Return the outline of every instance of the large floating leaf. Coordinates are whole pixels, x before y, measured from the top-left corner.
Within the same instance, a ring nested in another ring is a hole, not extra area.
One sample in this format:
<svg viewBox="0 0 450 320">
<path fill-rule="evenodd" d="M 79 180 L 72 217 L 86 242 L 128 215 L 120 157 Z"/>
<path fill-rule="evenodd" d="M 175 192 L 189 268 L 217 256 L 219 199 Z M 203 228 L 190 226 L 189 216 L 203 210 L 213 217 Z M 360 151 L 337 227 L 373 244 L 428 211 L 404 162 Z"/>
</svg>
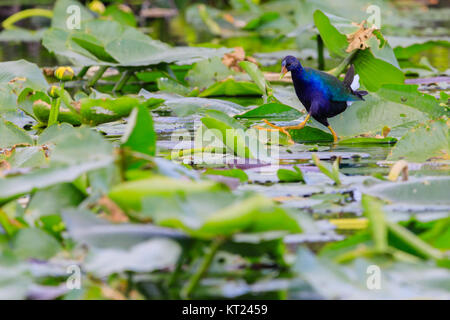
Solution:
<svg viewBox="0 0 450 320">
<path fill-rule="evenodd" d="M 44 77 L 42 72 L 37 65 L 29 62 L 25 60 L 16 60 L 18 61 L 0 62 L 0 84 L 4 85 L 7 83 L 20 82 L 23 88 L 31 88 L 35 90 L 47 90 L 48 84 Z"/>
<path fill-rule="evenodd" d="M 29 146 L 31 147 L 19 148 L 15 148 L 10 154 L 6 154 L 0 155 L 0 159 L 7 161 L 12 168 L 32 168 L 44 165 L 48 162 L 43 149 L 39 146 Z"/>
<path fill-rule="evenodd" d="M 200 93 L 199 97 L 220 96 L 261 96 L 263 93 L 257 85 L 251 82 L 243 81 L 237 81 L 231 78 L 218 82 L 207 88 L 207 89 Z"/>
<path fill-rule="evenodd" d="M 142 88 L 138 95 L 148 98 L 165 99 L 164 105 L 168 107 L 177 115 L 182 117 L 195 114 L 202 114 L 209 110 L 217 110 L 225 113 L 231 116 L 242 112 L 246 108 L 238 104 L 228 101 L 217 99 L 193 97 L 183 97 L 176 95 L 168 95 L 149 92 Z"/>
<path fill-rule="evenodd" d="M 129 210 L 129 209 L 139 211 L 141 207 L 143 198 L 147 196 L 153 196 L 157 195 L 161 196 L 169 196 L 179 192 L 190 193 L 196 193 L 209 190 L 221 189 L 215 182 L 205 181 L 197 182 L 186 180 L 185 181 L 161 176 L 156 176 L 147 179 L 125 182 L 121 184 L 114 186 L 109 194 L 110 198 L 113 200 L 124 209 Z"/>
<path fill-rule="evenodd" d="M 223 64 L 220 57 L 212 57 L 212 58 L 203 60 L 198 62 L 194 64 L 193 68 L 187 73 L 186 79 L 192 87 L 198 87 L 202 89 L 209 87 L 219 81 L 226 79 L 226 78 L 235 74 L 235 72 L 230 69 Z"/>
<path fill-rule="evenodd" d="M 138 272 L 149 272 L 174 267 L 181 252 L 181 248 L 175 241 L 167 239 L 152 239 L 138 244 L 126 250 L 111 248 L 107 249 L 95 250 L 88 256 L 86 264 L 86 270 L 100 277 L 104 277 L 114 273 L 119 273 L 127 271 Z"/>
<path fill-rule="evenodd" d="M 37 219 L 43 216 L 59 214 L 66 208 L 75 207 L 81 203 L 85 196 L 73 184 L 67 183 L 62 183 L 48 188 L 37 191 L 36 193 L 32 195 L 30 202 L 26 209 L 26 214 L 34 219 Z"/>
<path fill-rule="evenodd" d="M 412 129 L 404 135 L 392 150 L 387 160 L 405 159 L 417 162 L 421 162 L 436 158 L 448 159 L 450 154 L 449 122 L 441 119 L 442 120 L 431 121 L 420 125 Z"/>
<path fill-rule="evenodd" d="M 299 248 L 294 268 L 301 278 L 308 282 L 322 298 L 335 299 L 421 299 L 425 297 L 439 299 L 448 299 L 448 285 L 449 273 L 447 269 L 431 266 L 426 262 L 397 262 L 384 258 L 360 258 L 349 264 L 336 264 L 331 260 L 324 257 L 315 257 L 312 252 L 304 248 Z M 367 285 L 367 272 L 374 265 L 378 266 L 382 271 L 380 279 L 380 290 L 369 289 Z"/>
<path fill-rule="evenodd" d="M 261 119 L 266 118 L 278 118 L 297 119 L 304 115 L 304 114 L 294 108 L 290 106 L 278 103 L 267 103 L 245 112 L 246 113 L 234 116 L 237 118 L 257 118 Z"/>
<path fill-rule="evenodd" d="M 38 189 L 47 187 L 64 182 L 71 182 L 84 173 L 93 170 L 105 167 L 112 163 L 114 159 L 112 145 L 97 133 L 88 128 L 72 129 L 68 125 L 60 126 L 66 128 L 60 131 L 56 130 L 59 126 L 55 125 L 47 129 L 49 132 L 46 138 L 41 140 L 51 145 L 51 159 L 50 166 L 46 168 L 41 168 L 25 174 L 0 179 L 0 203 L 12 197 L 16 197 Z"/>
<path fill-rule="evenodd" d="M 16 61 L 0 62 L 0 114 L 5 111 L 15 111 L 17 107 L 16 104 L 17 97 L 23 90 L 47 90 L 48 84 L 42 72 L 38 66 L 25 60 L 18 60 Z"/>
<path fill-rule="evenodd" d="M 119 250 L 122 249 L 128 249 L 138 244 L 151 239 L 159 238 L 182 239 L 188 238 L 185 233 L 172 229 L 164 228 L 149 224 L 137 224 L 125 223 L 117 224 L 109 222 L 101 218 L 90 211 L 77 209 L 65 209 L 62 215 L 70 237 L 82 244 L 86 244 L 91 247 L 96 248 L 107 248 Z"/>
<path fill-rule="evenodd" d="M 162 42 L 151 38 L 135 28 L 120 24 L 116 21 L 106 20 L 95 20 L 91 14 L 79 3 L 75 1 L 59 0 L 55 6 L 55 17 L 52 22 L 52 27 L 44 34 L 43 43 L 48 50 L 60 56 L 67 58 L 77 65 L 84 66 L 105 64 L 109 65 L 136 66 L 144 66 L 165 63 L 191 64 L 194 62 L 216 56 L 221 56 L 230 50 L 226 49 L 218 49 L 194 47 L 177 47 L 173 48 Z M 68 15 L 65 10 L 71 5 L 78 6 L 81 10 L 80 29 L 69 30 L 66 26 Z"/>
<path fill-rule="evenodd" d="M 423 178 L 418 181 L 391 183 L 392 182 L 379 184 L 367 189 L 366 192 L 372 195 L 378 196 L 396 203 L 396 202 L 408 204 L 417 204 L 430 205 L 449 204 L 450 200 L 447 196 L 450 185 L 450 179 L 446 178 Z"/>
<path fill-rule="evenodd" d="M 112 158 L 109 159 L 105 158 L 98 161 L 94 161 L 70 165 L 56 166 L 49 168 L 42 168 L 23 175 L 0 179 L 0 204 L 11 198 L 26 194 L 34 190 L 48 187 L 57 184 L 65 182 L 71 182 L 82 174 L 86 172 L 105 167 L 112 162 Z"/>
<path fill-rule="evenodd" d="M 25 228 L 18 231 L 14 238 L 13 242 L 13 246 L 14 250 L 18 256 L 25 258 L 48 259 L 55 255 L 62 248 L 56 239 L 47 233 L 40 229 L 36 228 Z"/>
<path fill-rule="evenodd" d="M 275 207 L 272 201 L 259 195 L 249 195 L 242 197 L 236 197 L 227 193 L 215 193 L 210 197 L 200 193 L 182 197 L 162 199 L 155 197 L 144 199 L 143 210 L 145 214 L 154 218 L 159 225 L 170 227 L 179 228 L 196 237 L 205 238 L 210 238 L 218 236 L 228 236 L 240 232 L 260 232 L 276 230 L 282 230 L 294 232 L 300 232 L 301 230 L 296 220 L 288 213 L 282 209 Z"/>
<path fill-rule="evenodd" d="M 93 20 L 85 23 L 85 29 L 82 31 L 78 31 L 71 34 L 71 40 L 93 55 L 100 60 L 105 62 L 118 63 L 105 49 L 104 46 L 115 39 L 117 35 L 122 33 L 123 29 L 120 24 L 112 21 L 102 20 Z"/>
<path fill-rule="evenodd" d="M 83 53 L 76 52 L 82 50 L 82 48 L 78 46 L 80 48 L 76 51 L 71 48 L 77 44 L 70 40 L 70 33 L 64 30 L 56 28 L 52 28 L 45 32 L 43 37 L 42 44 L 48 51 L 52 52 L 57 55 L 65 58 L 75 65 L 79 66 L 83 66 L 100 65 L 104 63 L 99 60 L 93 55 L 86 51 L 85 49 Z"/>
<path fill-rule="evenodd" d="M 3 119 L 0 116 L 0 148 L 7 148 L 23 144 L 28 145 L 32 145 L 33 141 L 30 135 L 29 135 L 23 130 L 18 127 L 12 123 Z"/>
<path fill-rule="evenodd" d="M 398 59 L 408 59 L 413 56 L 421 52 L 432 49 L 437 47 L 450 48 L 450 42 L 448 38 L 440 37 L 401 37 L 389 36 L 389 40 L 395 48 L 394 49 L 395 54 Z"/>
</svg>

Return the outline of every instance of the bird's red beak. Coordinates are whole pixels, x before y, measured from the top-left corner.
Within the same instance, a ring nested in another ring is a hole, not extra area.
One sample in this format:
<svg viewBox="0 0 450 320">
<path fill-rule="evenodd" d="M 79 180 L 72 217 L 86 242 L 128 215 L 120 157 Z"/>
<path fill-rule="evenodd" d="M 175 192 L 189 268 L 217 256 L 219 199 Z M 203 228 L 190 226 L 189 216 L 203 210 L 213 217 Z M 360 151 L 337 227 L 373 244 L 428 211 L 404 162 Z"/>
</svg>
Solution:
<svg viewBox="0 0 450 320">
<path fill-rule="evenodd" d="M 280 78 L 281 79 L 285 76 L 288 71 L 286 67 L 284 66 L 283 66 L 281 71 Z"/>
</svg>

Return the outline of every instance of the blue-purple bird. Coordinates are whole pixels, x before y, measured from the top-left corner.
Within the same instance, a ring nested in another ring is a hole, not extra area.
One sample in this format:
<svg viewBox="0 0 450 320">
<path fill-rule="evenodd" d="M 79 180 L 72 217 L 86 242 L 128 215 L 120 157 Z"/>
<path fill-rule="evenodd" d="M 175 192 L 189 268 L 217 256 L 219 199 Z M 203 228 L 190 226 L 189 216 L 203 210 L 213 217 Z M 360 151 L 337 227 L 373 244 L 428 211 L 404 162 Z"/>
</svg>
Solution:
<svg viewBox="0 0 450 320">
<path fill-rule="evenodd" d="M 359 87 L 359 75 L 355 75 L 354 67 L 351 65 L 348 70 L 343 81 L 325 72 L 302 66 L 298 59 L 292 56 L 286 56 L 282 62 L 282 78 L 287 72 L 291 72 L 293 82 L 296 94 L 308 113 L 305 120 L 301 123 L 294 126 L 278 127 L 264 120 L 268 125 L 286 134 L 290 137 L 288 130 L 303 129 L 310 117 L 327 127 L 333 135 L 334 142 L 338 142 L 338 137 L 336 133 L 329 124 L 327 119 L 335 116 L 343 112 L 355 101 L 364 100 L 363 96 L 367 95 L 368 91 L 356 91 Z"/>
</svg>

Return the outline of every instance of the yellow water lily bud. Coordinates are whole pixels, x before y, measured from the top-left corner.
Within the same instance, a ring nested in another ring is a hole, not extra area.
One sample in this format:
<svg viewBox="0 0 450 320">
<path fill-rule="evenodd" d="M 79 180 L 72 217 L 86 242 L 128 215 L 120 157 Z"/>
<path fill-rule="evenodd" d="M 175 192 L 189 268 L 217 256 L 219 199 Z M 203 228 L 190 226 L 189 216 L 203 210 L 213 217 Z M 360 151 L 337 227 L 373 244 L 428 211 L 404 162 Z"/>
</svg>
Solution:
<svg viewBox="0 0 450 320">
<path fill-rule="evenodd" d="M 74 72 L 72 68 L 70 67 L 60 67 L 55 70 L 54 74 L 57 79 L 64 81 L 72 80 L 72 79 L 74 76 Z"/>
<path fill-rule="evenodd" d="M 101 1 L 95 0 L 88 4 L 88 7 L 90 10 L 99 14 L 103 14 L 105 10 L 105 6 L 104 5 Z"/>
<path fill-rule="evenodd" d="M 55 86 L 51 86 L 48 90 L 48 95 L 53 98 L 55 98 L 59 97 L 58 91 L 59 87 Z"/>
</svg>

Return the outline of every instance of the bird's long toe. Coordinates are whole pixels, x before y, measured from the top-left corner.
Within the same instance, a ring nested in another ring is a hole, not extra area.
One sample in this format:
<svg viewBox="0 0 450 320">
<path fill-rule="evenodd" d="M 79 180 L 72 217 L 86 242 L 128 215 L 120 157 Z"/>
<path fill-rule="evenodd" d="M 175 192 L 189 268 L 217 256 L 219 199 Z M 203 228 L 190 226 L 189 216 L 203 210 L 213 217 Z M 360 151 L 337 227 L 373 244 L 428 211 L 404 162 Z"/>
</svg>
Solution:
<svg viewBox="0 0 450 320">
<path fill-rule="evenodd" d="M 291 144 L 295 143 L 294 142 L 292 139 L 292 138 L 288 131 L 287 131 L 289 127 L 285 127 L 277 126 L 269 122 L 268 120 L 264 119 L 263 118 L 263 122 L 264 122 L 271 128 L 267 128 L 259 126 L 254 126 L 254 128 L 260 130 L 264 130 L 272 132 L 274 132 L 278 131 L 283 133 L 288 137 L 290 145 Z"/>
</svg>

